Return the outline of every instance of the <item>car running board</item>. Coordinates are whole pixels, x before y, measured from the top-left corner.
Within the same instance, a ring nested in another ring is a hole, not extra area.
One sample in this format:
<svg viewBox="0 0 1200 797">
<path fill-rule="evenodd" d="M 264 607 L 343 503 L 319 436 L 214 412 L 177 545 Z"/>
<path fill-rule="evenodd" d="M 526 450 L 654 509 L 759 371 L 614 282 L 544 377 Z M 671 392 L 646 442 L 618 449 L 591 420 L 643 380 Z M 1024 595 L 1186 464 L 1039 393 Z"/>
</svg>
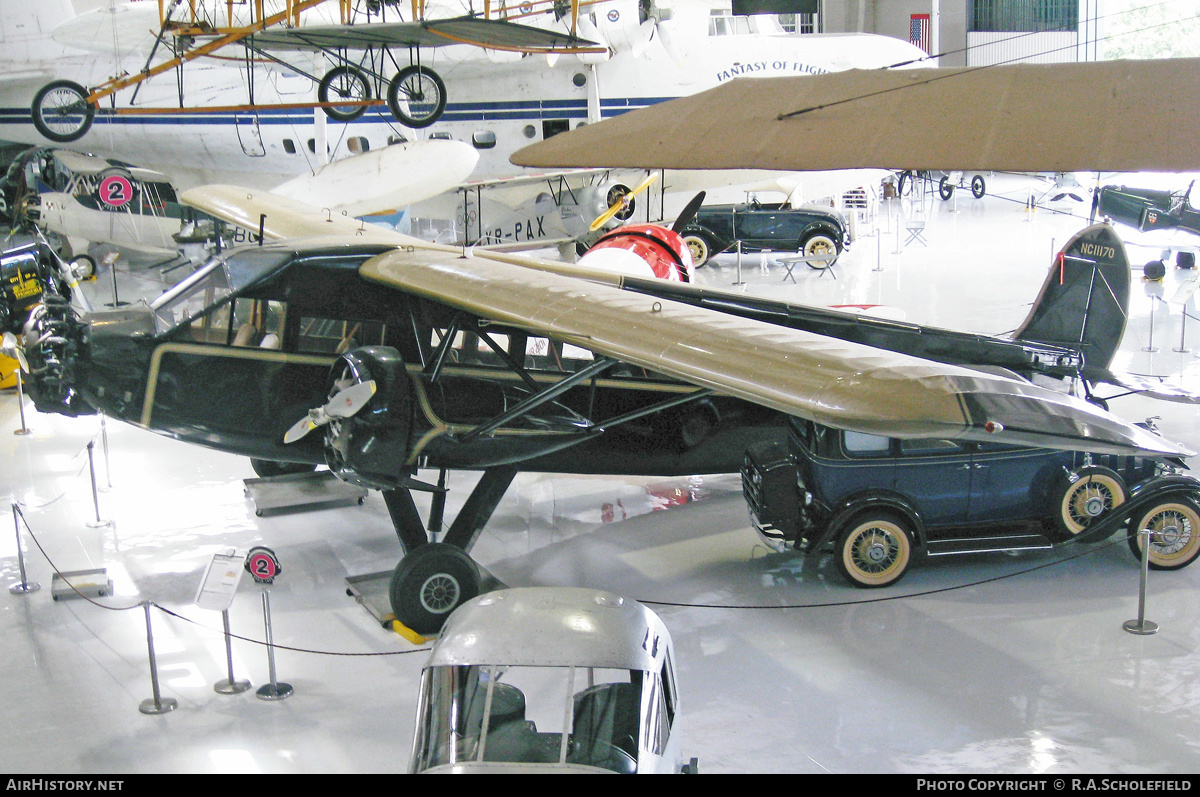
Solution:
<svg viewBox="0 0 1200 797">
<path fill-rule="evenodd" d="M 1041 534 L 1027 533 L 985 537 L 966 537 L 926 541 L 926 555 L 935 556 L 1004 551 L 1050 549 L 1055 547 L 1049 538 Z"/>
</svg>

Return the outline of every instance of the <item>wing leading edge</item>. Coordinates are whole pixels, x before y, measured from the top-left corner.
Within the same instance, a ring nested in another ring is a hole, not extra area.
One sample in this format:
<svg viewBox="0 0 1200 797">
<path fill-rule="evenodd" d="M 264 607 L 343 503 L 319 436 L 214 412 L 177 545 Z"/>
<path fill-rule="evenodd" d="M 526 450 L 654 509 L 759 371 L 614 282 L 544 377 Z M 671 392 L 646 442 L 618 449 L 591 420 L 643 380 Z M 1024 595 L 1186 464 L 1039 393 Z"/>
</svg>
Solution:
<svg viewBox="0 0 1200 797">
<path fill-rule="evenodd" d="M 481 317 L 576 344 L 592 351 L 681 380 L 828 425 L 900 438 L 939 437 L 1079 450 L 1100 453 L 1186 456 L 1191 452 L 1075 398 L 1021 381 L 777 326 L 508 263 L 416 248 L 386 252 L 365 263 L 360 272 L 364 278 L 456 307 Z"/>
</svg>

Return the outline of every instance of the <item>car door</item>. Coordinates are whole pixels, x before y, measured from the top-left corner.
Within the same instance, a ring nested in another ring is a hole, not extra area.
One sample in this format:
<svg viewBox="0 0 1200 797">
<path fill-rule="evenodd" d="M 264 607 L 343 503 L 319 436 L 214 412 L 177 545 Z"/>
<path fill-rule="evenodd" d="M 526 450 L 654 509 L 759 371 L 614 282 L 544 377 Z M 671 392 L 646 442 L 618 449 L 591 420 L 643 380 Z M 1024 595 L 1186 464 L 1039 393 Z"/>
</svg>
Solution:
<svg viewBox="0 0 1200 797">
<path fill-rule="evenodd" d="M 927 526 L 959 526 L 967 523 L 972 475 L 972 452 L 968 447 L 952 440 L 933 439 L 898 440 L 899 454 L 896 470 L 896 490 L 916 507 Z"/>
<path fill-rule="evenodd" d="M 1027 519 L 1040 516 L 1046 511 L 1046 492 L 1056 473 L 1061 471 L 1061 463 L 1066 455 L 1054 451 L 989 444 L 978 444 L 975 450 L 972 462 L 972 478 L 969 516 L 971 524 L 984 524 Z"/>
</svg>

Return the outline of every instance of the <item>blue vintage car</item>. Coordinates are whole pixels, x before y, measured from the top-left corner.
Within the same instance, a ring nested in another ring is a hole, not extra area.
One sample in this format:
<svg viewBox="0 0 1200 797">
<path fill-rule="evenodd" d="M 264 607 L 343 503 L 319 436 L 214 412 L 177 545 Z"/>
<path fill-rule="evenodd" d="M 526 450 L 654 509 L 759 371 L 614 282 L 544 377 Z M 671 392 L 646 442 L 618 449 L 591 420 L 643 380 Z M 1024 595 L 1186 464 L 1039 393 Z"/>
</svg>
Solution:
<svg viewBox="0 0 1200 797">
<path fill-rule="evenodd" d="M 775 548 L 791 547 L 811 555 L 832 551 L 840 572 L 856 587 L 884 587 L 900 580 L 914 557 L 1045 548 L 1078 536 L 1103 537 L 1120 530 L 1130 536 L 1130 548 L 1140 557 L 1137 530 L 1151 529 L 1150 565 L 1157 569 L 1180 569 L 1200 555 L 1200 482 L 1178 472 L 1180 463 L 938 439 L 902 440 L 833 429 L 798 419 L 792 421 L 787 441 L 768 442 L 749 448 L 742 472 L 743 491 L 757 532 Z"/>
<path fill-rule="evenodd" d="M 797 252 L 809 257 L 829 255 L 829 260 L 816 260 L 809 264 L 814 268 L 823 268 L 831 265 L 836 255 L 849 245 L 846 220 L 832 209 L 811 206 L 793 208 L 785 204 L 753 201 L 749 203 L 703 206 L 681 233 L 696 265 L 702 265 L 720 253 L 732 250 L 740 240 L 743 252 L 774 251 Z"/>
</svg>

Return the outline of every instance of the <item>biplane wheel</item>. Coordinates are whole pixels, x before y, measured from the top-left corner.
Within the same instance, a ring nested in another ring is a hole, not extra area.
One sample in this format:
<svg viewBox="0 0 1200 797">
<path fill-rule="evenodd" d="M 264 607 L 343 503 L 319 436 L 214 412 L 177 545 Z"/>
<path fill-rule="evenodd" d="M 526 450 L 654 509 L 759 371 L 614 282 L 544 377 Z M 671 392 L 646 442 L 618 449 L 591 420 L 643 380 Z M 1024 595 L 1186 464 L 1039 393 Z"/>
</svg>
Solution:
<svg viewBox="0 0 1200 797">
<path fill-rule="evenodd" d="M 437 73 L 424 66 L 413 65 L 400 70 L 391 81 L 388 88 L 387 103 L 390 111 L 401 124 L 411 128 L 424 128 L 436 122 L 445 110 L 446 102 L 446 91 L 445 84 Z"/>
<path fill-rule="evenodd" d="M 368 101 L 372 99 L 369 78 L 361 69 L 350 65 L 340 65 L 328 71 L 318 84 L 318 100 L 323 103 L 344 100 L 356 102 Z M 364 105 L 338 106 L 323 107 L 327 116 L 337 121 L 344 122 L 352 121 L 362 116 L 368 108 Z"/>
<path fill-rule="evenodd" d="M 984 197 L 986 189 L 986 184 L 984 178 L 980 175 L 976 175 L 972 177 L 971 184 L 971 188 L 972 196 L 977 199 L 980 199 Z"/>
<path fill-rule="evenodd" d="M 1185 498 L 1167 499 L 1150 507 L 1129 528 L 1128 544 L 1133 555 L 1140 560 L 1142 555 L 1141 531 L 1148 529 L 1151 533 L 1148 566 L 1156 570 L 1177 570 L 1187 566 L 1200 555 L 1200 506 Z"/>
<path fill-rule="evenodd" d="M 1057 489 L 1058 511 L 1055 520 L 1059 530 L 1071 536 L 1081 533 L 1093 522 L 1126 500 L 1127 490 L 1122 478 L 1115 471 L 1096 466 L 1088 466 L 1075 471 L 1076 478 L 1073 482 L 1064 476 Z"/>
<path fill-rule="evenodd" d="M 939 183 L 938 189 L 939 197 L 943 200 L 948 200 L 952 197 L 954 190 L 954 186 L 949 181 L 948 176 L 943 176 Z"/>
<path fill-rule="evenodd" d="M 73 81 L 60 80 L 51 82 L 38 91 L 33 98 L 31 113 L 34 126 L 41 135 L 54 142 L 64 143 L 77 140 L 86 134 L 94 121 L 95 107 L 87 102 L 89 91 Z"/>
<path fill-rule="evenodd" d="M 478 570 L 469 555 L 462 549 L 446 543 L 429 543 L 419 546 L 404 556 L 395 569 L 389 587 L 389 598 L 395 619 L 419 634 L 425 635 L 437 632 L 455 608 L 479 594 L 481 581 Z"/>
</svg>

